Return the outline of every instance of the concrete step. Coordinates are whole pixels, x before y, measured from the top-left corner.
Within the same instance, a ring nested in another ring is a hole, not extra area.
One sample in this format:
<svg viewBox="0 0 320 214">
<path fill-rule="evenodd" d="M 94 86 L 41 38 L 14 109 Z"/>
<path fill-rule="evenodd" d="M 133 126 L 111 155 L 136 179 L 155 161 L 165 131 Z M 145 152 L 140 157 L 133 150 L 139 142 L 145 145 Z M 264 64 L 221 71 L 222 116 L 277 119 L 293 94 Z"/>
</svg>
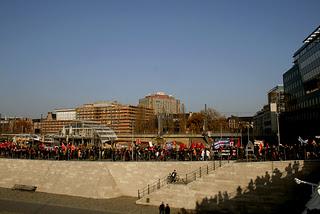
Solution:
<svg viewBox="0 0 320 214">
<path fill-rule="evenodd" d="M 147 197 L 150 203 L 157 206 L 163 201 L 164 203 L 170 202 L 172 207 L 177 207 L 189 209 L 195 208 L 195 204 L 196 202 L 200 203 L 206 200 L 226 200 L 231 199 L 235 203 L 243 203 L 248 204 L 247 209 L 261 211 L 262 207 L 266 214 L 271 212 L 273 206 L 281 203 L 286 196 L 286 187 L 281 184 L 277 185 L 272 185 L 265 188 L 263 184 L 259 187 L 255 186 L 256 179 L 259 177 L 263 179 L 267 175 L 267 172 L 271 182 L 273 173 L 272 170 L 278 168 L 285 177 L 286 172 L 285 169 L 290 162 L 277 163 L 265 162 L 255 163 L 231 163 L 220 168 L 217 167 L 216 170 L 208 174 L 202 174 L 203 176 L 192 182 L 187 185 L 171 185 Z M 248 186 L 250 186 L 250 182 L 253 183 L 254 191 L 249 193 Z M 237 197 L 237 190 L 240 186 L 241 190 L 241 197 Z M 139 203 L 146 204 L 146 199 L 142 199 Z M 263 192 L 260 195 L 259 190 Z"/>
</svg>

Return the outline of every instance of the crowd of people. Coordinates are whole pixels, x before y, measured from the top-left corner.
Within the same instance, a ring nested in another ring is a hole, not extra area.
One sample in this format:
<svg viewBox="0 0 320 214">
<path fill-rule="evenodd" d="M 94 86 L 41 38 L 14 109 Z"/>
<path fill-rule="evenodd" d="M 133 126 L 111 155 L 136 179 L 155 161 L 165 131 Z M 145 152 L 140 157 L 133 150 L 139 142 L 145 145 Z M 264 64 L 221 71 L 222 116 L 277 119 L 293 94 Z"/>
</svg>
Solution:
<svg viewBox="0 0 320 214">
<path fill-rule="evenodd" d="M 104 148 L 93 145 L 76 145 L 69 143 L 61 142 L 60 145 L 51 147 L 41 143 L 30 143 L 28 144 L 14 143 L 10 141 L 4 141 L 0 143 L 0 157 L 9 158 L 34 159 L 65 160 L 99 160 L 122 161 L 168 161 L 172 160 L 179 161 L 203 161 L 220 159 L 237 160 L 253 160 L 258 161 L 304 159 L 320 159 L 320 145 L 316 143 L 282 145 L 278 146 L 274 145 L 255 145 L 252 153 L 246 153 L 245 147 L 239 147 L 229 146 L 216 149 L 212 145 L 206 146 L 203 144 L 193 144 L 189 147 L 184 146 L 176 147 L 161 145 L 146 146 L 136 145 L 132 147 L 114 147 Z"/>
</svg>

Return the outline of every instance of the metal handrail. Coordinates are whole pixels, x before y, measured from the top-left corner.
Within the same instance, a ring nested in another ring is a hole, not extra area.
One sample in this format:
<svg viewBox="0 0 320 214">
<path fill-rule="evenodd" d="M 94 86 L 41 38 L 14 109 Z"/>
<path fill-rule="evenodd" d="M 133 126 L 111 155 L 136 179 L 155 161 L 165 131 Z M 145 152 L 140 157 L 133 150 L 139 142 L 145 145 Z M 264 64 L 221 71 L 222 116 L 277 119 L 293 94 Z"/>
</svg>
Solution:
<svg viewBox="0 0 320 214">
<path fill-rule="evenodd" d="M 179 177 L 177 181 L 170 184 L 182 184 L 186 185 L 204 176 L 205 175 L 209 174 L 210 172 L 215 171 L 217 167 L 222 167 L 222 162 L 220 159 L 217 166 L 216 161 L 212 161 L 212 164 L 208 164 L 203 166 L 198 169 L 194 170 L 191 172 L 184 174 L 179 174 Z M 169 183 L 168 180 L 168 176 L 164 176 L 166 177 L 161 178 L 154 182 L 148 185 L 141 189 L 138 189 L 138 199 L 145 197 L 145 196 L 150 194 L 165 186 Z"/>
<path fill-rule="evenodd" d="M 142 189 L 138 189 L 138 197 L 139 199 L 145 196 L 150 194 L 150 193 L 154 192 L 162 187 L 167 185 L 167 176 L 159 179 L 157 180 L 159 181 L 154 182 L 150 184 L 149 184 L 143 188 Z"/>
</svg>

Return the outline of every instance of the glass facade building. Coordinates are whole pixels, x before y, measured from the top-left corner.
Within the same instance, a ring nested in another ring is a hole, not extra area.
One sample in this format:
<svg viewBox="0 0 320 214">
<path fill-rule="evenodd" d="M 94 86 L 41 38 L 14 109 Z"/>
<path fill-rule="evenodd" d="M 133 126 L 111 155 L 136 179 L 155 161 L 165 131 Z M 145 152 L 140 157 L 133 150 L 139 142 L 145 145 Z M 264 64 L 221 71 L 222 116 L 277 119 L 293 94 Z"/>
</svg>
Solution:
<svg viewBox="0 0 320 214">
<path fill-rule="evenodd" d="M 297 51 L 293 54 L 294 64 L 287 72 L 283 74 L 283 79 L 286 104 L 285 108 L 286 110 L 281 119 L 282 124 L 281 128 L 286 139 L 296 141 L 298 136 L 302 136 L 312 138 L 320 135 L 320 25 L 304 41 L 304 45 Z"/>
</svg>

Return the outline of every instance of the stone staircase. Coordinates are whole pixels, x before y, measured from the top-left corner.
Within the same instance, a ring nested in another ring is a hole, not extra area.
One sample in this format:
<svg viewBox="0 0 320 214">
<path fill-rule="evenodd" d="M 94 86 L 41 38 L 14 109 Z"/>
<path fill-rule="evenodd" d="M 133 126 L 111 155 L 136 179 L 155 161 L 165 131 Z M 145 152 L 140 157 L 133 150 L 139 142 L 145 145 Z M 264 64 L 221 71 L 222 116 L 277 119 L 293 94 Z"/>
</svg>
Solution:
<svg viewBox="0 0 320 214">
<path fill-rule="evenodd" d="M 222 172 L 229 166 L 231 166 L 232 162 L 228 163 L 223 163 L 221 167 L 218 165 L 217 161 L 215 170 L 209 173 L 210 174 L 202 173 L 202 178 L 198 178 L 194 181 L 186 185 L 182 184 L 170 184 L 151 194 L 147 196 L 136 201 L 137 204 L 152 205 L 158 206 L 162 202 L 168 203 L 172 207 L 180 208 L 193 209 L 197 200 L 202 198 L 206 196 L 206 192 L 211 193 L 212 191 L 210 187 L 209 191 L 202 187 L 210 185 L 212 186 L 216 186 L 216 184 L 210 180 L 210 177 L 215 175 L 215 173 Z"/>
<path fill-rule="evenodd" d="M 288 193 L 290 186 L 283 179 L 287 179 L 292 187 L 292 180 L 289 175 L 293 172 L 289 170 L 297 171 L 301 170 L 303 161 L 298 165 L 293 161 L 279 161 L 275 162 L 245 162 L 239 163 L 235 162 L 231 162 L 222 166 L 210 174 L 204 176 L 186 185 L 182 185 L 170 184 L 156 192 L 138 200 L 136 204 L 152 205 L 159 206 L 160 202 L 168 203 L 171 207 L 189 209 L 195 209 L 201 205 L 204 210 L 211 210 L 220 206 L 220 213 L 223 208 L 220 204 L 226 201 L 232 201 L 229 206 L 235 206 L 235 209 L 245 202 L 246 206 L 245 209 L 255 210 L 259 209 L 267 213 L 271 213 L 272 209 L 282 203 Z M 263 209 L 258 204 L 263 203 Z"/>
</svg>

